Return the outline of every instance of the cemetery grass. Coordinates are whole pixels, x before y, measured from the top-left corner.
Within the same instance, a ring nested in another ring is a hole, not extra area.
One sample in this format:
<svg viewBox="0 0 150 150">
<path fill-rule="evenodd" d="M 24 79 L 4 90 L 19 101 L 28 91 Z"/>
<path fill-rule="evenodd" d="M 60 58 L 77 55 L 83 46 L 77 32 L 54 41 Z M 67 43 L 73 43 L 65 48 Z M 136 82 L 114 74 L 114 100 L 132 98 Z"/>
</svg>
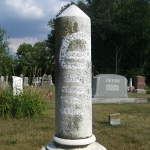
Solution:
<svg viewBox="0 0 150 150">
<path fill-rule="evenodd" d="M 149 150 L 150 144 L 150 102 L 146 103 L 124 104 L 95 104 L 92 106 L 93 112 L 93 134 L 96 136 L 97 142 L 104 146 L 109 150 Z M 37 116 L 32 118 L 12 119 L 8 119 L 0 118 L 0 150 L 40 150 L 42 146 L 50 142 L 53 135 L 55 131 L 55 103 L 54 105 L 55 93 L 54 88 L 50 88 L 53 94 L 52 101 L 45 97 L 49 89 L 49 88 L 36 87 L 36 90 L 34 87 L 33 89 L 43 100 L 47 104 L 48 110 L 48 114 L 44 115 Z M 120 113 L 121 124 L 118 126 L 113 126 L 109 125 L 108 120 L 108 115 L 113 113 Z M 139 97 L 147 99 L 150 95 L 150 94 L 143 95 L 139 95 L 135 93 L 129 93 L 129 97 L 133 97 L 135 98 Z M 30 88 L 32 87 L 27 87 Z"/>
</svg>

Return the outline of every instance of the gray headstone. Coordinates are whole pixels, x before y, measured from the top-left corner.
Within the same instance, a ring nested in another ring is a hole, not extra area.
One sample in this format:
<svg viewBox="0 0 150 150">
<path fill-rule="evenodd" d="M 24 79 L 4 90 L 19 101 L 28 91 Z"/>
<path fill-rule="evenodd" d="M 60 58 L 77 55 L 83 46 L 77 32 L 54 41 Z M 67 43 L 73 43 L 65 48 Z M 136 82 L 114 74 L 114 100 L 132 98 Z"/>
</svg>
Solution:
<svg viewBox="0 0 150 150">
<path fill-rule="evenodd" d="M 42 78 L 42 87 L 50 87 L 51 85 L 51 76 L 49 74 L 49 76 L 45 74 L 44 74 Z"/>
<path fill-rule="evenodd" d="M 56 108 L 55 127 L 55 134 L 53 137 L 53 141 L 61 145 L 66 145 L 68 150 L 73 148 L 71 146 L 80 150 L 79 146 L 87 145 L 87 147 L 82 149 L 89 150 L 106 150 L 104 147 L 97 143 L 98 147 L 94 145 L 95 141 L 95 137 L 92 133 L 92 111 L 91 88 L 91 27 L 90 18 L 81 10 L 75 5 L 71 5 L 64 11 L 60 14 L 56 20 L 56 75 L 55 79 L 56 79 L 55 85 L 56 101 L 55 110 Z M 50 144 L 46 146 L 41 150 L 51 149 L 55 146 Z M 65 147 L 61 146 L 63 150 Z"/>
<path fill-rule="evenodd" d="M 23 93 L 23 79 L 21 77 L 13 76 L 12 77 L 12 84 L 13 94 L 16 95 Z"/>
<path fill-rule="evenodd" d="M 8 85 L 8 76 L 6 76 L 6 80 L 5 84 Z"/>
<path fill-rule="evenodd" d="M 29 78 L 28 77 L 24 77 L 24 86 L 29 86 L 28 81 Z"/>
<path fill-rule="evenodd" d="M 98 75 L 93 78 L 92 89 L 92 97 L 99 97 L 116 98 L 126 98 L 128 97 L 127 92 L 127 79 L 123 76 L 111 74 L 101 74 L 99 75 Z"/>
<path fill-rule="evenodd" d="M 128 98 L 127 89 L 127 80 L 124 76 L 112 74 L 99 74 L 93 78 L 92 85 L 92 98 L 93 96 L 92 102 L 95 103 L 133 103 L 135 102 L 134 99 L 132 99 Z"/>
<path fill-rule="evenodd" d="M 4 82 L 4 76 L 1 76 L 0 79 L 0 83 L 3 84 Z"/>
</svg>

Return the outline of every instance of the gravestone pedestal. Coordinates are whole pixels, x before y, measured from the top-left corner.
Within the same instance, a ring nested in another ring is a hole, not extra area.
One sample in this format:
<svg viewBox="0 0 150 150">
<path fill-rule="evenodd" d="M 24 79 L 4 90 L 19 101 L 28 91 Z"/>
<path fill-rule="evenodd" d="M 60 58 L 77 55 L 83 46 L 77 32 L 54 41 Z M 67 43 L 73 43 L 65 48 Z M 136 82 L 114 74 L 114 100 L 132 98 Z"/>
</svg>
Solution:
<svg viewBox="0 0 150 150">
<path fill-rule="evenodd" d="M 100 143 L 95 142 L 89 145 L 83 147 L 81 145 L 80 148 L 67 147 L 63 146 L 65 147 L 61 146 L 63 147 L 59 146 L 57 147 L 54 142 L 52 142 L 46 145 L 46 146 L 41 149 L 42 150 L 106 150 L 106 148 L 99 144 Z"/>
</svg>

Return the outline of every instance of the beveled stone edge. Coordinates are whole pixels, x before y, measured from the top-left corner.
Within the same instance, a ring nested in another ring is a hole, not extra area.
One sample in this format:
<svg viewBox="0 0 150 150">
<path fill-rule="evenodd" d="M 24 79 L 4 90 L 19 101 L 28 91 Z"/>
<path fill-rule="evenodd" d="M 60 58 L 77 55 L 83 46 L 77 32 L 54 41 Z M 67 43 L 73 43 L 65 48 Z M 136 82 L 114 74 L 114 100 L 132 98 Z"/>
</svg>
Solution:
<svg viewBox="0 0 150 150">
<path fill-rule="evenodd" d="M 52 140 L 57 143 L 63 145 L 74 146 L 78 146 L 87 145 L 92 143 L 96 141 L 96 137 L 92 134 L 92 136 L 88 138 L 84 139 L 70 140 L 72 139 L 65 139 L 59 138 L 54 135 L 53 134 Z"/>
</svg>

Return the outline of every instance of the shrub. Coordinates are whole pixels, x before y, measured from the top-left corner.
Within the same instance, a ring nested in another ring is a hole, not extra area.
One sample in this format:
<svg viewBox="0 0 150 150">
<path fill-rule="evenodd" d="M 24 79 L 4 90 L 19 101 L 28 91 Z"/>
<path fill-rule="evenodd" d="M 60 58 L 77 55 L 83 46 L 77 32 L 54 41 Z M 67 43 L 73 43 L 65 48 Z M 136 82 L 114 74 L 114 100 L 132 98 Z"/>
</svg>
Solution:
<svg viewBox="0 0 150 150">
<path fill-rule="evenodd" d="M 24 93 L 19 95 L 13 95 L 13 91 L 11 90 L 2 90 L 0 94 L 0 117 L 6 118 L 10 117 L 11 118 L 18 118 L 31 117 L 47 113 L 47 108 L 45 103 L 34 93 L 28 92 L 30 91 L 24 91 Z"/>
<path fill-rule="evenodd" d="M 150 94 L 150 87 L 149 86 L 145 86 L 144 90 L 145 89 L 146 90 L 146 94 Z"/>
</svg>

